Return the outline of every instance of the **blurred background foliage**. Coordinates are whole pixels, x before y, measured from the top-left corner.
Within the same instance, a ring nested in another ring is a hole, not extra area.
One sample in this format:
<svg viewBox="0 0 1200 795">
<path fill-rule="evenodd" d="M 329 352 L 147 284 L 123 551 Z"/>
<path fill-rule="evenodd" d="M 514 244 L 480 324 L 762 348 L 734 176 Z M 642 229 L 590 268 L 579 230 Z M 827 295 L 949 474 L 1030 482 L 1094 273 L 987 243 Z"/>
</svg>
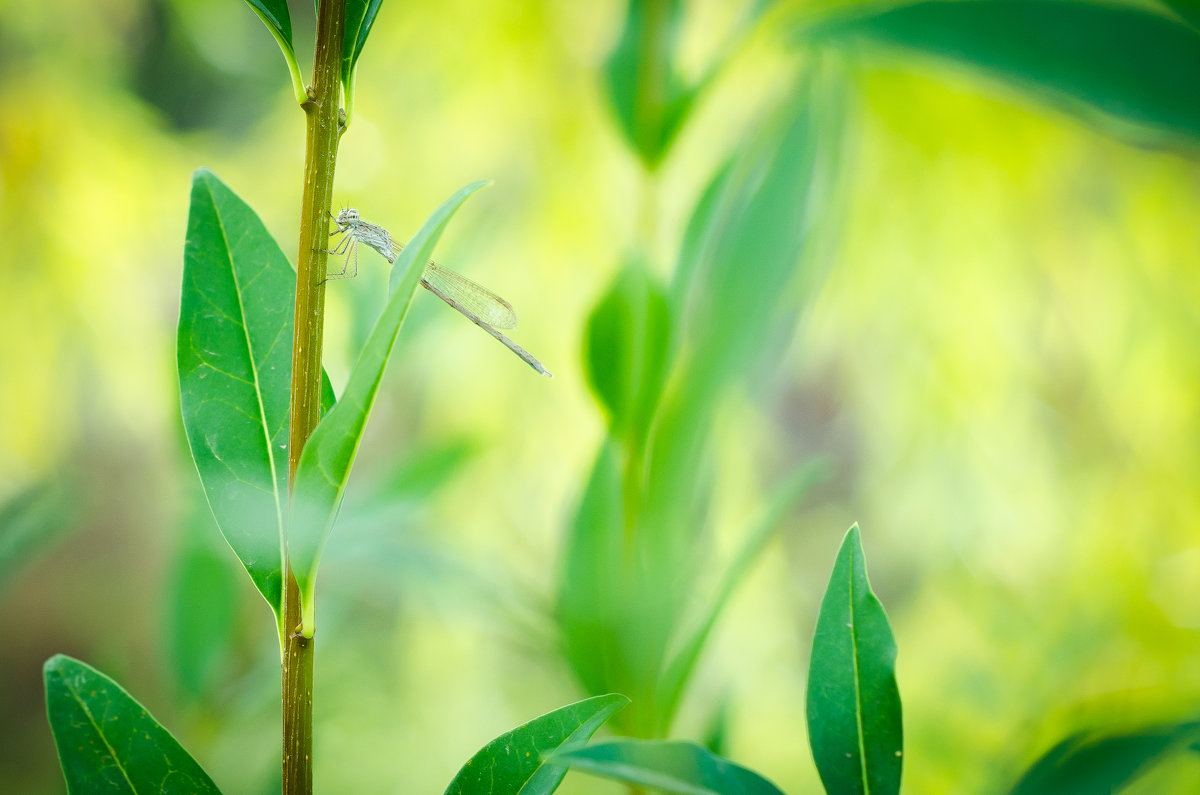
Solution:
<svg viewBox="0 0 1200 795">
<path fill-rule="evenodd" d="M 805 745 L 802 684 L 816 607 L 844 528 L 860 520 L 874 585 L 895 623 L 907 739 L 906 786 L 913 792 L 993 792 L 1009 786 L 1032 760 L 1071 731 L 1188 719 L 1200 709 L 1200 390 L 1200 176 L 1195 149 L 1104 130 L 974 74 L 916 58 L 803 52 L 790 43 L 795 19 L 821 10 L 810 4 L 691 0 L 680 5 L 669 85 L 701 87 L 677 128 L 642 131 L 637 155 L 622 138 L 637 126 L 609 108 L 613 59 L 626 35 L 624 3 L 452 1 L 383 6 L 359 68 L 355 122 L 342 142 L 335 199 L 406 238 L 446 194 L 476 178 L 496 179 L 452 224 L 437 259 L 496 289 L 519 310 L 519 339 L 558 376 L 543 381 L 431 298 L 417 300 L 325 561 L 315 715 L 318 789 L 361 792 L 438 792 L 482 743 L 528 718 L 581 696 L 579 665 L 562 654 L 563 576 L 590 475 L 612 442 L 652 433 L 632 407 L 657 379 L 653 361 L 599 402 L 587 387 L 598 301 L 665 301 L 689 333 L 671 335 L 665 360 L 700 375 L 665 382 L 664 405 L 699 417 L 710 448 L 700 472 L 677 489 L 696 525 L 676 528 L 664 557 L 702 542 L 712 550 L 682 581 L 632 592 L 698 611 L 788 473 L 817 460 L 828 474 L 782 522 L 715 629 L 669 731 L 677 737 L 720 736 L 724 752 L 792 792 L 820 791 Z M 208 165 L 254 207 L 294 257 L 304 133 L 277 47 L 243 3 L 205 0 L 66 2 L 6 6 L 0 32 L 0 228 L 6 240 L 0 346 L 0 780 L 19 793 L 62 790 L 41 700 L 40 664 L 56 651 L 87 659 L 129 687 L 229 792 L 270 792 L 278 777 L 278 673 L 269 613 L 212 525 L 182 440 L 173 351 L 189 177 Z M 707 275 L 729 301 L 681 310 L 674 288 L 695 206 L 716 173 L 734 174 L 799 119 L 832 171 L 804 242 L 798 281 L 767 279 L 739 241 Z M 327 366 L 337 387 L 383 300 L 385 271 L 365 258 L 358 279 L 330 286 Z M 1200 788 L 1200 757 L 1191 754 L 1140 782 L 1142 792 Z M 292 3 L 301 67 L 306 71 L 312 7 Z M 738 372 L 712 395 L 693 361 Z M 781 314 L 758 317 L 744 303 L 766 291 Z M 615 791 L 571 776 L 563 791 Z M 653 323 L 626 326 L 651 340 Z"/>
</svg>

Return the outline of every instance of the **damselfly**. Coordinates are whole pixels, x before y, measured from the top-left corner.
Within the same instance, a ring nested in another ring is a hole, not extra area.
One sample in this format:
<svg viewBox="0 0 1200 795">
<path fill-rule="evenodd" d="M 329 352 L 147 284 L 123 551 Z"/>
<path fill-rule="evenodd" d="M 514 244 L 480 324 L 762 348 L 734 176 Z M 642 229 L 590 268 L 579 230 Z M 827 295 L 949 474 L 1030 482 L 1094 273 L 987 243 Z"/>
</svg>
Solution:
<svg viewBox="0 0 1200 795">
<path fill-rule="evenodd" d="M 455 272 L 430 261 L 426 263 L 421 282 L 423 286 L 468 319 L 494 337 L 540 374 L 552 377 L 551 373 L 530 353 L 496 329 L 513 329 L 517 323 L 515 311 L 509 303 L 485 288 Z M 327 275 L 327 279 L 352 278 L 357 274 L 357 258 L 358 244 L 362 243 L 379 253 L 390 263 L 394 263 L 404 245 L 393 240 L 386 229 L 362 220 L 356 209 L 343 209 L 334 219 L 337 229 L 330 233 L 331 238 L 340 234 L 341 238 L 328 253 L 346 256 L 343 271 Z"/>
</svg>

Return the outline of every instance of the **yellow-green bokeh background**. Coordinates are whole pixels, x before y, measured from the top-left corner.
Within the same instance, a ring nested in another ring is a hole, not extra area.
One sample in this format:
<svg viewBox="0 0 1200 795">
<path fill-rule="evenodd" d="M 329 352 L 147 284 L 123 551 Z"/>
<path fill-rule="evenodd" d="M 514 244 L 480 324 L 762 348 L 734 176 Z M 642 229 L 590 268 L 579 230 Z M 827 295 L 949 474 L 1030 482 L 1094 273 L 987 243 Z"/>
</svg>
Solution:
<svg viewBox="0 0 1200 795">
<path fill-rule="evenodd" d="M 805 742 L 803 691 L 814 614 L 841 534 L 859 520 L 873 581 L 895 624 L 906 731 L 906 792 L 1001 792 L 1035 756 L 1070 730 L 1193 717 L 1200 709 L 1200 177 L 1194 154 L 1134 147 L 996 84 L 921 61 L 890 57 L 837 64 L 850 110 L 842 137 L 842 203 L 819 239 L 830 265 L 777 369 L 754 380 L 716 415 L 719 466 L 714 522 L 720 549 L 730 548 L 784 468 L 812 454 L 829 456 L 835 475 L 787 526 L 730 606 L 687 700 L 676 733 L 695 738 L 718 700 L 731 701 L 731 755 L 793 793 L 821 791 Z M 330 602 L 317 657 L 316 780 L 322 792 L 440 792 L 463 761 L 493 735 L 579 696 L 554 648 L 550 618 L 561 538 L 605 426 L 581 376 L 583 321 L 634 239 L 641 172 L 610 119 L 599 70 L 621 27 L 622 2 L 465 0 L 385 4 L 359 67 L 355 122 L 341 143 L 335 199 L 407 238 L 446 195 L 475 178 L 497 181 L 458 213 L 438 258 L 503 293 L 522 317 L 517 337 L 557 375 L 540 380 L 477 330 L 422 294 L 393 363 L 355 475 L 413 449 L 467 437 L 476 454 L 398 533 L 440 551 L 470 574 L 422 576 L 401 564 L 388 587 L 375 590 L 349 555 L 322 568 L 322 599 Z M 41 703 L 40 664 L 54 652 L 72 653 L 111 673 L 164 722 L 228 792 L 268 792 L 279 743 L 270 615 L 226 548 L 241 606 L 222 680 L 199 704 L 176 693 L 165 643 L 173 562 L 195 488 L 178 415 L 173 346 L 190 172 L 207 165 L 251 204 L 294 259 L 304 137 L 280 55 L 259 20 L 236 0 L 7 3 L 0 17 L 0 499 L 57 471 L 78 472 L 70 498 L 80 523 L 0 583 L 0 780 L 20 793 L 63 789 Z M 698 191 L 801 63 L 780 45 L 786 13 L 773 13 L 733 55 L 663 169 L 654 264 L 665 278 Z M 329 287 L 328 369 L 339 388 L 385 269 L 364 255 L 358 279 Z M 696 75 L 722 50 L 740 3 L 690 2 L 683 66 Z M 1144 792 L 1200 789 L 1200 757 L 1182 758 Z M 302 71 L 309 69 L 310 5 L 293 3 Z M 618 791 L 571 774 L 563 792 Z"/>
</svg>

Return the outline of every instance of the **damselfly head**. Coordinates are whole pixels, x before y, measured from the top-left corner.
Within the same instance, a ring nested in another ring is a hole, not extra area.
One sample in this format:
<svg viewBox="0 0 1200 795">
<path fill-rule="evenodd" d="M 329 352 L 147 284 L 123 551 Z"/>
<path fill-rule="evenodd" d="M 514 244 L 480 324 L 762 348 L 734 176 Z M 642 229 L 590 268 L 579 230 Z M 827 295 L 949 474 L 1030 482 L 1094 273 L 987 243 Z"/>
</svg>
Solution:
<svg viewBox="0 0 1200 795">
<path fill-rule="evenodd" d="M 344 230 L 359 220 L 359 214 L 357 210 L 352 208 L 341 209 L 335 219 L 335 222 L 340 230 Z"/>
</svg>

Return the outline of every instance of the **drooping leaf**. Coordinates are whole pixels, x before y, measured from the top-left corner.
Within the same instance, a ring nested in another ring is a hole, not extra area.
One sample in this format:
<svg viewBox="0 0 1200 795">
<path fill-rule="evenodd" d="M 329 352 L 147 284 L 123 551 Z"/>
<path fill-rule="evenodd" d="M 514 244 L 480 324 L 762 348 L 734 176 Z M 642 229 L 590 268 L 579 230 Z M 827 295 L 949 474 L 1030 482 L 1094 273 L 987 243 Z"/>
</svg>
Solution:
<svg viewBox="0 0 1200 795">
<path fill-rule="evenodd" d="M 564 655 L 587 692 L 599 692 L 614 683 L 609 658 L 619 650 L 620 630 L 617 619 L 623 610 L 619 602 L 622 593 L 621 542 L 624 528 L 622 495 L 617 442 L 610 438 L 602 444 L 564 543 L 564 563 L 557 605 L 557 624 L 562 637 Z"/>
<path fill-rule="evenodd" d="M 473 756 L 460 770 L 446 790 L 446 795 L 547 795 L 556 789 L 566 772 L 565 766 L 547 760 L 547 756 L 556 751 L 581 747 L 611 715 L 630 702 L 627 698 L 617 693 L 591 698 L 554 710 L 494 739 Z"/>
<path fill-rule="evenodd" d="M 799 502 L 824 475 L 824 465 L 810 464 L 802 467 L 794 473 L 776 491 L 763 515 L 747 535 L 737 555 L 724 573 L 700 622 L 683 643 L 664 671 L 659 691 L 662 702 L 659 713 L 667 723 L 673 716 L 700 655 L 721 613 L 736 589 L 779 528 L 788 512 Z"/>
<path fill-rule="evenodd" d="M 75 524 L 78 501 L 71 496 L 64 484 L 54 479 L 48 479 L 29 486 L 11 497 L 0 508 L 0 591 L 23 566 L 73 528 Z"/>
<path fill-rule="evenodd" d="M 247 4 L 263 22 L 281 49 L 287 63 L 298 103 L 303 103 L 306 99 L 304 86 L 295 55 L 292 29 L 289 10 L 286 0 L 246 0 Z"/>
<path fill-rule="evenodd" d="M 868 580 L 858 526 L 854 525 L 847 533 L 837 557 L 817 620 L 808 680 L 807 717 L 812 752 L 826 792 L 842 795 L 895 795 L 899 790 L 902 765 L 902 736 L 901 703 L 894 672 L 896 646 L 887 617 Z"/>
<path fill-rule="evenodd" d="M 351 373 L 343 394 L 331 411 L 322 419 L 306 444 L 296 472 L 288 537 L 288 554 L 300 588 L 303 608 L 303 633 L 310 638 L 313 631 L 315 578 L 321 552 L 339 511 L 352 464 L 389 357 L 423 271 L 424 265 L 453 214 L 472 193 L 489 183 L 475 182 L 459 190 L 431 216 L 397 258 L 390 277 L 391 295 Z"/>
<path fill-rule="evenodd" d="M 630 439 L 635 448 L 639 446 L 657 405 L 665 375 L 670 333 L 670 319 L 666 296 L 643 264 L 634 262 L 623 269 L 593 309 L 585 330 L 585 371 L 589 384 L 607 411 L 612 432 Z"/>
<path fill-rule="evenodd" d="M 675 59 L 683 8 L 681 0 L 629 0 L 625 23 L 618 41 L 606 64 L 606 79 L 611 104 L 620 127 L 630 145 L 647 166 L 653 168 L 660 162 L 683 124 L 695 100 L 697 87 L 689 85 L 677 74 Z"/>
<path fill-rule="evenodd" d="M 63 655 L 56 655 L 45 662 L 44 673 L 48 716 L 69 792 L 90 795 L 97 793 L 160 793 L 166 795 L 194 795 L 220 791 L 199 765 L 153 717 L 149 712 L 113 680 L 90 666 Z"/>
<path fill-rule="evenodd" d="M 1076 734 L 1061 741 L 1040 758 L 1024 775 L 1012 791 L 1012 795 L 1106 795 L 1120 791 L 1171 753 L 1185 748 L 1200 737 L 1200 723 L 1189 722 L 1173 725 L 1152 727 L 1133 732 L 1102 735 Z"/>
<path fill-rule="evenodd" d="M 613 779 L 637 786 L 650 787 L 663 792 L 681 795 L 782 795 L 781 790 L 759 774 L 714 754 L 692 742 L 624 739 L 599 743 L 576 750 L 558 752 L 550 757 L 553 762 L 569 765 L 573 769 Z"/>
<path fill-rule="evenodd" d="M 838 15 L 800 33 L 803 41 L 824 41 L 863 38 L 945 58 L 974 67 L 1038 96 L 1083 113 L 1091 120 L 1102 120 L 1101 115 L 1194 140 L 1200 138 L 1200 33 L 1162 14 L 1131 5 L 1035 0 L 929 0 L 859 15 Z M 1181 14 L 1191 8 L 1182 2 Z"/>
<path fill-rule="evenodd" d="M 287 443 L 295 274 L 288 261 L 255 213 L 211 172 L 203 168 L 194 174 L 185 256 L 177 351 L 183 419 L 193 458 L 218 527 L 273 610 L 279 615 L 281 604 L 283 521 L 287 491 Z"/>
</svg>

